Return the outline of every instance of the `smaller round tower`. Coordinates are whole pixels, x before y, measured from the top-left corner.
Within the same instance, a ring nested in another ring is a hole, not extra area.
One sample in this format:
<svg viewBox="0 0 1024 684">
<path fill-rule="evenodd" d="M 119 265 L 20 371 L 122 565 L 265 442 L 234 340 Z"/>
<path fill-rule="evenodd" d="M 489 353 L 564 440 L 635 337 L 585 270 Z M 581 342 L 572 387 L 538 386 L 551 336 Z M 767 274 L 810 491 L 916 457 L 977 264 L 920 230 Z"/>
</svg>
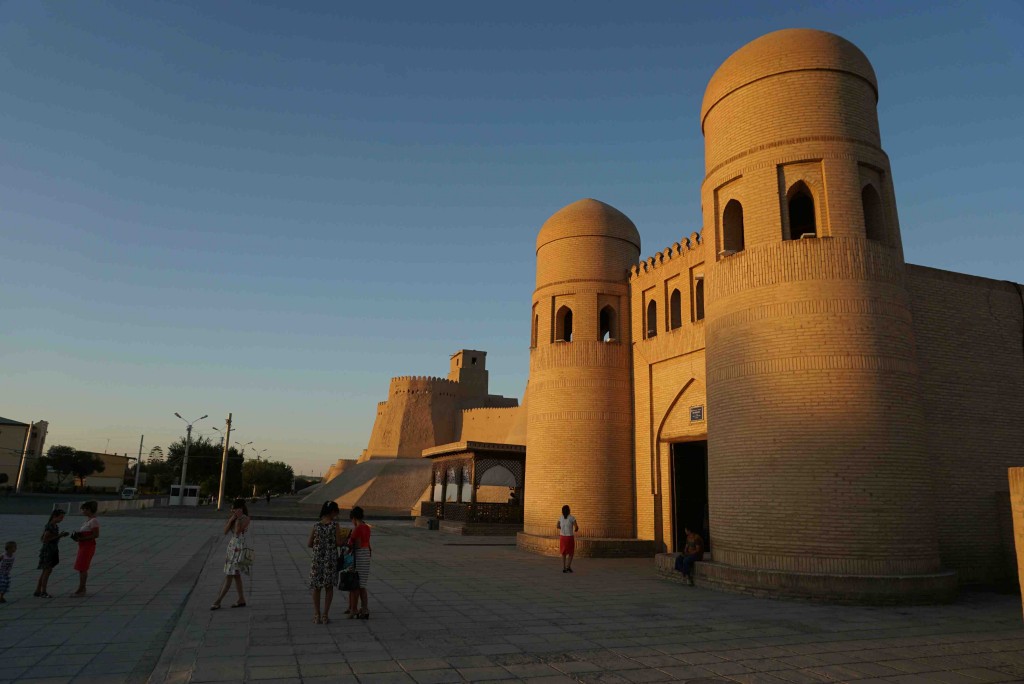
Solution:
<svg viewBox="0 0 1024 684">
<path fill-rule="evenodd" d="M 592 199 L 584 199 L 559 210 L 543 226 L 537 238 L 537 275 L 532 307 L 531 354 L 527 410 L 527 446 L 524 503 L 524 532 L 519 535 L 519 547 L 554 556 L 558 551 L 556 524 L 562 505 L 569 504 L 580 525 L 577 555 L 651 555 L 652 543 L 636 541 L 633 477 L 633 427 L 628 269 L 639 260 L 640 238 L 634 223 L 614 207 Z"/>
</svg>

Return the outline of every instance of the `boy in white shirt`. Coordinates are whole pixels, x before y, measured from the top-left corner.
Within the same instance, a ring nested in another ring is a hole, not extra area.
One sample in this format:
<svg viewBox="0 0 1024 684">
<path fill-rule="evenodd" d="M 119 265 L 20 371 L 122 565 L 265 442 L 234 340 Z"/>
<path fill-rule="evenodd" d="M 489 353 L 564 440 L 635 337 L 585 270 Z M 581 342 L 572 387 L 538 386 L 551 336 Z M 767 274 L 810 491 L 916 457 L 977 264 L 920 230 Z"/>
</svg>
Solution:
<svg viewBox="0 0 1024 684">
<path fill-rule="evenodd" d="M 571 564 L 573 559 L 575 548 L 575 533 L 579 531 L 579 527 L 575 517 L 570 514 L 570 508 L 567 504 L 562 507 L 562 515 L 557 521 L 556 526 L 560 535 L 559 546 L 563 561 L 563 573 L 572 573 Z"/>
</svg>

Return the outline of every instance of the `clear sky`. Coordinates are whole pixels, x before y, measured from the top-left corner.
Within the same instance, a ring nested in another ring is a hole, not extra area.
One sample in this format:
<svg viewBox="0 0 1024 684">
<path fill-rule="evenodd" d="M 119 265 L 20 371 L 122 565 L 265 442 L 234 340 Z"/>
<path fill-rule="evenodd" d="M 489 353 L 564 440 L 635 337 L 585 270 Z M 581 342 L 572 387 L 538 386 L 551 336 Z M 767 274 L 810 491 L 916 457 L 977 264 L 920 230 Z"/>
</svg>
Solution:
<svg viewBox="0 0 1024 684">
<path fill-rule="evenodd" d="M 600 198 L 624 211 L 639 227 L 647 256 L 700 228 L 699 192 L 703 171 L 699 110 L 706 81 L 729 54 L 761 34 L 787 27 L 812 27 L 842 34 L 866 52 L 879 76 L 882 143 L 891 158 L 906 257 L 911 262 L 1001 279 L 1024 280 L 1024 125 L 1024 5 L 1018 2 L 450 3 L 33 2 L 10 0 L 0 8 L 0 417 L 51 421 L 50 444 L 135 453 L 140 436 L 165 447 L 184 432 L 175 410 L 190 419 L 208 412 L 202 433 L 234 411 L 238 437 L 305 472 L 322 472 L 334 459 L 359 455 L 392 375 L 445 375 L 449 354 L 462 347 L 487 350 L 492 391 L 520 397 L 526 381 L 535 233 L 550 213 L 582 197 Z"/>
</svg>

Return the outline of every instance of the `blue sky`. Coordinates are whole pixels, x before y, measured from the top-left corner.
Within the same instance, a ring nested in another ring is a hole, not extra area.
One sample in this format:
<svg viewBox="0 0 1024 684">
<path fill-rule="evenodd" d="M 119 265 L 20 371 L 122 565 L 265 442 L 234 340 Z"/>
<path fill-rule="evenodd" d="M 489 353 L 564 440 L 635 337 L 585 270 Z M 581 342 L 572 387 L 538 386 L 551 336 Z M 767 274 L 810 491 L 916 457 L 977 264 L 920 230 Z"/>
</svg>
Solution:
<svg viewBox="0 0 1024 684">
<path fill-rule="evenodd" d="M 461 347 L 487 350 L 493 392 L 520 396 L 525 385 L 535 234 L 548 215 L 578 198 L 594 197 L 617 206 L 637 223 L 648 255 L 700 228 L 699 191 L 703 170 L 699 109 L 704 88 L 718 64 L 746 42 L 780 27 L 811 27 L 837 32 L 864 49 L 879 76 L 882 143 L 891 158 L 907 261 L 1001 279 L 1024 279 L 1021 182 L 1024 177 L 1024 6 L 1017 2 L 529 3 L 44 3 L 11 0 L 0 9 L 0 416 L 52 422 L 48 443 L 135 453 L 140 435 L 164 447 L 183 433 L 174 411 L 219 425 L 232 410 L 239 436 L 305 472 L 320 472 L 336 458 L 359 454 L 392 375 L 446 373 L 448 355 Z"/>
</svg>

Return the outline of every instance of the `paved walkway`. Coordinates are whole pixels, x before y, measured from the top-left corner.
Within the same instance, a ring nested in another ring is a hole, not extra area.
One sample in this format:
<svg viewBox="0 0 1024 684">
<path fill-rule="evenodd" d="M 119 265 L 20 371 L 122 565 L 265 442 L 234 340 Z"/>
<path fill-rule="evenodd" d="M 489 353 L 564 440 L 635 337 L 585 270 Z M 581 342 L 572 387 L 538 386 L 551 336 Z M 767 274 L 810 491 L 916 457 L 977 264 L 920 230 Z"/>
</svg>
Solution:
<svg viewBox="0 0 1024 684">
<path fill-rule="evenodd" d="M 84 600 L 54 599 L 41 609 L 30 595 L 36 543 L 22 548 L 10 605 L 0 607 L 0 678 L 43 678 L 47 682 L 215 682 L 332 682 L 368 684 L 514 680 L 617 683 L 677 680 L 711 682 L 987 682 L 1024 681 L 1024 634 L 1019 597 L 969 592 L 953 606 L 901 608 L 835 607 L 756 599 L 688 587 L 656 579 L 651 560 L 577 560 L 576 574 L 562 575 L 558 560 L 521 554 L 504 539 L 464 538 L 412 528 L 409 523 L 384 521 L 375 525 L 370 621 L 344 620 L 345 597 L 339 591 L 331 625 L 314 625 L 305 578 L 308 572 L 307 522 L 256 521 L 252 537 L 257 559 L 247 608 L 208 611 L 221 579 L 222 539 L 209 547 L 215 525 L 203 520 L 109 520 L 97 555 L 95 595 Z M 71 572 L 65 572 L 60 589 L 72 590 Z"/>
<path fill-rule="evenodd" d="M 15 539 L 19 547 L 6 604 L 0 605 L 0 681 L 91 682 L 144 681 L 156 664 L 209 552 L 214 530 L 190 521 L 150 520 L 142 527 L 128 518 L 102 519 L 98 550 L 90 572 L 89 597 L 72 599 L 69 594 L 77 588 L 77 574 L 72 570 L 77 546 L 67 538 L 60 542 L 61 562 L 53 572 L 48 588 L 54 599 L 33 598 L 37 576 L 39 541 L 47 515 L 1 515 L 0 536 L 4 542 Z M 84 519 L 78 514 L 67 516 L 61 530 L 74 531 Z"/>
</svg>

